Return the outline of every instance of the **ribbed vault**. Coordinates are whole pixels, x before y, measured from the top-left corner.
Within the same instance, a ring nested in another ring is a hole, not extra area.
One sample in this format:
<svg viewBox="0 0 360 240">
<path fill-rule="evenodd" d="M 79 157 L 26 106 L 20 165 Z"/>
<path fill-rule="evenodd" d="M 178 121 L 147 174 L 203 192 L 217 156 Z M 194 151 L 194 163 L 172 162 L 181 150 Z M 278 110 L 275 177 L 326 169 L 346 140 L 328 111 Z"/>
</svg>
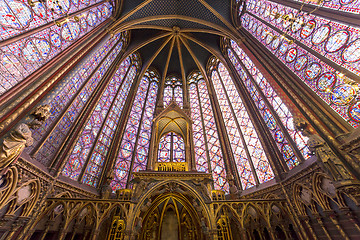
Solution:
<svg viewBox="0 0 360 240">
<path fill-rule="evenodd" d="M 131 36 L 130 45 L 128 49 L 128 54 L 138 51 L 142 57 L 143 62 L 148 66 L 155 67 L 163 77 L 162 83 L 167 75 L 173 75 L 181 76 L 182 80 L 185 81 L 187 75 L 191 73 L 194 69 L 204 69 L 207 61 L 212 54 L 221 58 L 220 43 L 220 37 L 224 36 L 233 39 L 239 38 L 238 34 L 232 23 L 231 16 L 231 1 L 222 2 L 216 1 L 194 0 L 187 1 L 181 0 L 172 0 L 168 1 L 160 0 L 150 0 L 146 1 L 123 1 L 122 10 L 117 20 L 109 27 L 109 31 L 114 34 L 127 30 L 131 30 Z"/>
</svg>

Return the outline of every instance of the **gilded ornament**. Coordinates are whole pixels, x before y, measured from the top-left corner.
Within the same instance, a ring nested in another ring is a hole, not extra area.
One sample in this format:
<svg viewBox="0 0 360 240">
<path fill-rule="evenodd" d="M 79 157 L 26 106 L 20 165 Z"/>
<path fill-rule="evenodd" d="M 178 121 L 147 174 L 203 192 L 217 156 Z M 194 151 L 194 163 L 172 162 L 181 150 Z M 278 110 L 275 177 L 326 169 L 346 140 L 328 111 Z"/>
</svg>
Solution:
<svg viewBox="0 0 360 240">
<path fill-rule="evenodd" d="M 16 126 L 14 130 L 10 132 L 9 136 L 5 137 L 0 147 L 0 173 L 3 174 L 10 165 L 16 161 L 24 149 L 24 148 L 32 145 L 33 143 L 32 133 L 30 129 L 36 129 L 40 127 L 47 119 L 51 115 L 50 111 L 51 107 L 48 105 L 42 105 L 37 107 L 36 107 L 34 111 L 30 114 L 33 118 L 32 122 L 26 123 L 22 123 Z"/>
<path fill-rule="evenodd" d="M 1 145 L 0 150 L 0 171 L 1 175 L 5 173 L 5 171 L 10 165 L 16 161 L 24 149 L 24 148 L 33 144 L 33 140 L 31 130 L 27 124 L 22 123 L 17 126 L 12 132 L 10 132 L 9 136 L 5 137 Z"/>
<path fill-rule="evenodd" d="M 37 129 L 49 118 L 51 114 L 50 109 L 51 111 L 51 106 L 46 104 L 47 105 L 42 105 L 35 108 L 30 114 L 34 119 L 29 123 L 26 124 L 32 129 Z"/>
<path fill-rule="evenodd" d="M 114 178 L 114 172 L 112 171 L 109 172 L 111 173 L 107 175 L 106 178 L 105 182 L 101 188 L 101 198 L 104 199 L 110 199 L 111 197 L 112 189 L 110 185 L 111 182 Z"/>
<path fill-rule="evenodd" d="M 348 180 L 352 180 L 353 178 L 352 176 L 342 163 L 341 161 L 335 154 L 327 144 L 324 139 L 323 139 L 318 135 L 313 134 L 309 136 L 308 144 L 307 144 L 310 150 L 314 152 L 315 152 L 316 156 L 321 160 L 326 171 L 333 179 L 335 181 Z"/>
<path fill-rule="evenodd" d="M 238 199 L 240 197 L 241 191 L 235 184 L 235 181 L 233 175 L 230 174 L 227 179 L 229 184 L 230 198 L 233 199 Z"/>
<path fill-rule="evenodd" d="M 339 158 L 328 145 L 325 140 L 311 130 L 308 123 L 304 120 L 299 118 L 294 118 L 294 125 L 297 130 L 302 132 L 304 136 L 309 137 L 307 144 L 309 150 L 313 152 L 317 157 L 320 161 L 322 167 L 329 176 L 336 182 L 347 180 L 352 180 L 354 179 L 350 172 L 348 171 Z"/>
</svg>

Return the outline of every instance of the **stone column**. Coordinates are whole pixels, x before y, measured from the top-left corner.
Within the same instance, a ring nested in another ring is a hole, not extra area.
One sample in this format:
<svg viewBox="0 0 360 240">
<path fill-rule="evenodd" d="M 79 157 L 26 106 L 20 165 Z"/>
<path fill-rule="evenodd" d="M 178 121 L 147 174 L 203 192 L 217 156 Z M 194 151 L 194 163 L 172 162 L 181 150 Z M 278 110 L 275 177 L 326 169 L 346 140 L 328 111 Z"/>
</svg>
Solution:
<svg viewBox="0 0 360 240">
<path fill-rule="evenodd" d="M 331 211 L 331 212 L 328 214 L 329 218 L 336 227 L 337 229 L 340 233 L 344 240 L 349 240 L 349 238 L 345 231 L 343 229 L 336 217 L 335 213 Z"/>
<path fill-rule="evenodd" d="M 240 230 L 241 240 L 247 240 L 248 238 L 246 233 L 246 229 L 245 228 L 241 228 Z"/>
<path fill-rule="evenodd" d="M 82 240 L 87 240 L 90 238 L 87 237 L 89 234 L 91 230 L 91 227 L 84 227 L 84 235 Z"/>
<path fill-rule="evenodd" d="M 46 236 L 50 227 L 52 226 L 53 222 L 48 221 L 44 230 L 40 239 L 41 240 L 45 240 L 45 236 Z"/>
<path fill-rule="evenodd" d="M 268 230 L 270 237 L 272 240 L 276 240 L 277 238 L 276 234 L 273 228 L 269 227 Z"/>
<path fill-rule="evenodd" d="M 324 224 L 320 215 L 318 213 L 317 216 L 315 216 L 318 223 L 321 227 L 323 231 L 327 237 L 328 239 L 332 240 L 332 238 L 326 228 Z"/>
<path fill-rule="evenodd" d="M 79 227 L 80 224 L 79 223 L 75 223 L 73 229 L 72 235 L 71 236 L 71 240 L 75 240 L 76 231 Z"/>
<path fill-rule="evenodd" d="M 344 209 L 343 208 L 341 209 L 342 211 L 349 219 L 353 224 L 359 233 L 360 233 L 360 227 L 358 222 L 353 212 L 349 209 L 348 208 Z"/>
<path fill-rule="evenodd" d="M 317 237 L 311 225 L 308 217 L 306 216 L 301 216 L 300 217 L 299 216 L 301 223 L 305 223 L 306 227 L 310 232 L 311 236 L 316 240 L 317 240 Z"/>
<path fill-rule="evenodd" d="M 92 240 L 96 240 L 100 232 L 100 230 L 98 229 L 94 229 L 92 232 L 90 240 L 91 239 Z"/>
</svg>

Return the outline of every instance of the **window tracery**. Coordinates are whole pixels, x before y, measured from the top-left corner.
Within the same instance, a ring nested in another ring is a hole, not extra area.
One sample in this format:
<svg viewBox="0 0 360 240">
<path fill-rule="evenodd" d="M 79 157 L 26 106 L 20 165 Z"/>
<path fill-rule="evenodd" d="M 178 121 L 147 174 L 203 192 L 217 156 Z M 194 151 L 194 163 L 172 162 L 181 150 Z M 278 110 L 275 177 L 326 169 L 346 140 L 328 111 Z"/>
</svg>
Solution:
<svg viewBox="0 0 360 240">
<path fill-rule="evenodd" d="M 93 26 L 95 25 L 96 21 L 107 19 L 112 13 L 114 1 L 107 2 L 109 1 L 93 0 L 89 1 L 67 0 L 54 1 L 50 0 L 42 1 L 31 0 L 27 1 L 15 0 L 3 0 L 0 4 L 0 14 L 3 18 L 0 18 L 0 24 L 2 27 L 0 31 L 0 39 L 3 40 L 7 39 L 47 24 L 53 25 L 55 20 L 60 20 L 60 21 L 56 23 L 61 24 L 64 17 L 68 18 L 68 22 L 79 22 L 79 25 L 86 30 L 86 25 Z M 71 31 L 70 25 L 67 25 L 63 31 Z"/>
<path fill-rule="evenodd" d="M 133 55 L 132 59 L 136 60 L 131 62 L 129 58 L 122 62 L 115 74 L 111 79 L 100 99 L 94 109 L 69 157 L 67 162 L 62 172 L 62 174 L 74 180 L 78 180 L 81 173 L 85 171 L 82 180 L 85 184 L 95 186 L 100 175 L 104 161 L 114 134 L 115 129 L 112 125 L 116 126 L 120 116 L 131 86 L 138 71 L 137 62 L 137 57 Z M 89 156 L 91 151 L 92 153 L 90 158 Z"/>
<path fill-rule="evenodd" d="M 45 2 L 37 1 L 4 0 L 0 2 L 0 41 L 9 40 L 8 43 L 0 47 L 0 95 L 6 92 L 42 66 L 68 47 L 76 40 L 90 31 L 104 21 L 109 18 L 112 13 L 112 2 L 98 1 L 93 0 L 88 2 L 82 1 L 79 3 L 78 1 L 62 0 L 57 4 L 53 1 L 49 0 Z M 30 36 L 21 34 L 31 31 Z M 18 36 L 18 40 L 11 39 Z"/>
<path fill-rule="evenodd" d="M 329 1 L 323 1 L 320 4 L 321 7 L 328 8 L 340 11 L 353 13 L 356 14 L 360 14 L 360 6 L 359 8 L 360 2 L 357 0 L 331 0 Z M 315 5 L 319 5 L 318 2 L 320 1 L 308 0 L 294 0 L 300 2 L 304 2 L 308 4 Z"/>
<path fill-rule="evenodd" d="M 123 48 L 127 34 L 118 34 L 113 37 L 106 40 L 92 52 L 81 61 L 64 79 L 48 96 L 51 105 L 52 113 L 45 123 L 38 129 L 33 131 L 34 144 L 25 150 L 37 160 L 48 166 L 51 160 L 54 158 L 57 151 L 66 137 L 75 121 L 88 101 L 93 91 L 99 84 L 103 76 L 114 60 Z M 130 64 L 128 59 L 126 65 Z"/>
<path fill-rule="evenodd" d="M 268 1 L 264 1 L 263 3 L 269 10 L 262 13 L 260 11 L 250 10 L 250 13 L 265 21 L 275 28 L 276 28 L 290 36 L 339 65 L 358 75 L 360 74 L 360 66 L 354 62 L 360 61 L 360 29 L 357 27 L 334 21 L 318 16 L 304 12 L 299 13 L 297 9 L 292 8 Z M 263 29 L 262 25 L 259 25 L 257 35 L 263 34 L 268 38 L 267 43 L 272 41 L 270 33 Z M 284 15 L 288 15 L 291 17 L 295 18 L 294 23 L 282 19 Z M 275 15 L 281 13 L 280 17 L 276 18 Z"/>
<path fill-rule="evenodd" d="M 264 150 L 258 137 L 255 129 L 240 96 L 228 71 L 222 63 L 218 63 L 217 65 L 212 66 L 211 75 L 211 79 L 215 89 L 216 94 L 229 138 L 232 151 L 243 189 L 246 189 L 259 183 L 263 183 L 275 177 Z"/>
<path fill-rule="evenodd" d="M 281 33 L 272 29 L 249 14 L 246 14 L 241 18 L 243 27 L 248 31 L 269 50 L 277 57 L 305 83 L 309 87 L 328 105 L 338 114 L 352 126 L 355 128 L 360 125 L 360 115 L 359 92 L 360 84 L 358 84 L 346 76 L 344 76 L 326 63 L 293 42 L 289 41 L 285 38 L 281 37 Z M 262 34 L 255 32 L 259 25 L 263 29 Z M 356 49 L 352 49 L 356 56 Z M 265 40 L 270 38 L 270 41 Z"/>
<path fill-rule="evenodd" d="M 315 5 L 320 8 L 327 8 L 344 12 L 347 12 L 355 14 L 360 14 L 359 0 L 331 0 L 327 1 L 307 0 L 295 0 L 295 1 L 307 4 L 314 5 Z M 254 10 L 254 11 L 263 13 L 266 12 L 270 12 L 271 8 L 267 6 L 265 2 L 261 1 L 261 2 L 254 0 L 250 0 L 248 1 L 247 2 L 247 9 L 249 9 Z M 315 6 L 312 8 L 315 9 Z"/>
<path fill-rule="evenodd" d="M 240 77 L 244 82 L 247 89 L 255 102 L 258 109 L 269 129 L 280 151 L 283 155 L 289 169 L 291 169 L 300 163 L 300 161 L 296 155 L 292 142 L 294 142 L 304 158 L 307 159 L 311 156 L 309 150 L 306 144 L 308 138 L 304 136 L 293 127 L 293 115 L 273 88 L 242 49 L 237 45 L 235 41 L 230 40 L 232 50 L 228 47 L 227 52 L 228 56 L 236 69 Z M 247 74 L 239 62 L 242 61 L 248 72 Z M 252 76 L 252 80 L 249 76 L 248 73 Z M 279 118 L 280 122 L 276 119 Z"/>
<path fill-rule="evenodd" d="M 154 70 L 148 69 L 141 81 L 137 90 L 135 97 L 122 139 L 119 152 L 113 169 L 115 178 L 111 183 L 113 190 L 124 188 L 126 188 L 128 180 L 131 176 L 130 172 L 142 170 L 145 170 L 147 164 L 153 116 L 155 107 L 158 88 L 159 75 Z"/>
<path fill-rule="evenodd" d="M 170 132 L 162 136 L 159 143 L 158 158 L 158 162 L 185 162 L 185 146 L 183 138 L 177 134 L 173 132 Z"/>
<path fill-rule="evenodd" d="M 164 103 L 164 107 L 168 106 L 170 104 L 171 100 L 174 100 L 179 106 L 181 109 L 183 106 L 183 94 L 182 83 L 179 78 L 175 77 L 176 76 L 166 77 L 165 83 L 163 99 Z"/>
<path fill-rule="evenodd" d="M 220 144 L 220 141 L 211 104 L 207 87 L 205 81 L 199 72 L 195 72 L 188 77 L 189 84 L 189 92 L 191 112 L 191 116 L 193 121 L 192 125 L 195 157 L 197 171 L 202 172 L 211 172 L 214 182 L 214 186 L 216 190 L 223 190 L 228 193 L 229 187 L 226 178 L 226 173 L 223 156 Z"/>
</svg>

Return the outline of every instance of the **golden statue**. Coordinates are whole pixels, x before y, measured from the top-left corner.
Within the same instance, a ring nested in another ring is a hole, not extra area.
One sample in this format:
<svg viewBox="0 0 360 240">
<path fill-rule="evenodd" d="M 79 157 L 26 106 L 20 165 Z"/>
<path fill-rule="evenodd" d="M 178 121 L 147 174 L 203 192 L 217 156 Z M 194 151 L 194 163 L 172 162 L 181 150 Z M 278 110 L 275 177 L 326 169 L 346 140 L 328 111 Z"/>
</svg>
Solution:
<svg viewBox="0 0 360 240">
<path fill-rule="evenodd" d="M 106 176 L 105 182 L 101 188 L 101 198 L 104 199 L 110 199 L 111 197 L 112 189 L 110 185 L 112 180 L 114 179 L 114 171 L 112 169 Z"/>
<path fill-rule="evenodd" d="M 327 144 L 324 139 L 323 139 L 318 135 L 309 135 L 309 139 L 307 144 L 310 150 L 311 151 L 315 152 L 316 156 L 322 161 L 325 171 L 332 177 L 334 181 L 349 180 L 350 180 L 354 179 L 347 169 L 345 167 L 341 161 Z"/>
<path fill-rule="evenodd" d="M 352 180 L 354 179 L 350 172 L 346 168 L 337 155 L 333 151 L 323 138 L 310 129 L 309 125 L 304 119 L 298 118 L 294 118 L 294 125 L 297 130 L 302 132 L 303 135 L 309 138 L 307 144 L 310 151 L 315 153 L 317 157 L 320 161 L 320 163 L 327 174 L 336 182 L 344 180 Z"/>
<path fill-rule="evenodd" d="M 33 118 L 31 122 L 27 123 L 22 123 L 16 126 L 15 129 L 10 132 L 8 136 L 6 136 L 0 146 L 0 175 L 4 174 L 10 165 L 16 161 L 24 149 L 24 148 L 32 145 L 33 143 L 32 133 L 30 129 L 36 129 L 40 127 L 47 119 L 50 115 L 51 106 L 47 105 L 42 105 L 35 108 L 33 112 L 30 114 Z"/>
<path fill-rule="evenodd" d="M 34 119 L 29 123 L 26 124 L 32 129 L 37 129 L 49 118 L 51 114 L 50 109 L 51 111 L 51 106 L 49 105 L 42 105 L 37 107 L 29 114 L 32 115 Z"/>
<path fill-rule="evenodd" d="M 33 140 L 31 130 L 27 124 L 22 123 L 15 128 L 12 132 L 10 132 L 9 136 L 5 137 L 1 145 L 0 150 L 0 175 L 4 174 L 6 169 L 14 162 L 15 162 L 22 152 L 26 146 L 30 146 L 33 144 Z"/>
<path fill-rule="evenodd" d="M 240 197 L 241 191 L 236 185 L 235 182 L 235 180 L 232 174 L 230 174 L 227 178 L 229 186 L 230 196 L 230 197 L 232 200 L 237 199 Z"/>
</svg>

